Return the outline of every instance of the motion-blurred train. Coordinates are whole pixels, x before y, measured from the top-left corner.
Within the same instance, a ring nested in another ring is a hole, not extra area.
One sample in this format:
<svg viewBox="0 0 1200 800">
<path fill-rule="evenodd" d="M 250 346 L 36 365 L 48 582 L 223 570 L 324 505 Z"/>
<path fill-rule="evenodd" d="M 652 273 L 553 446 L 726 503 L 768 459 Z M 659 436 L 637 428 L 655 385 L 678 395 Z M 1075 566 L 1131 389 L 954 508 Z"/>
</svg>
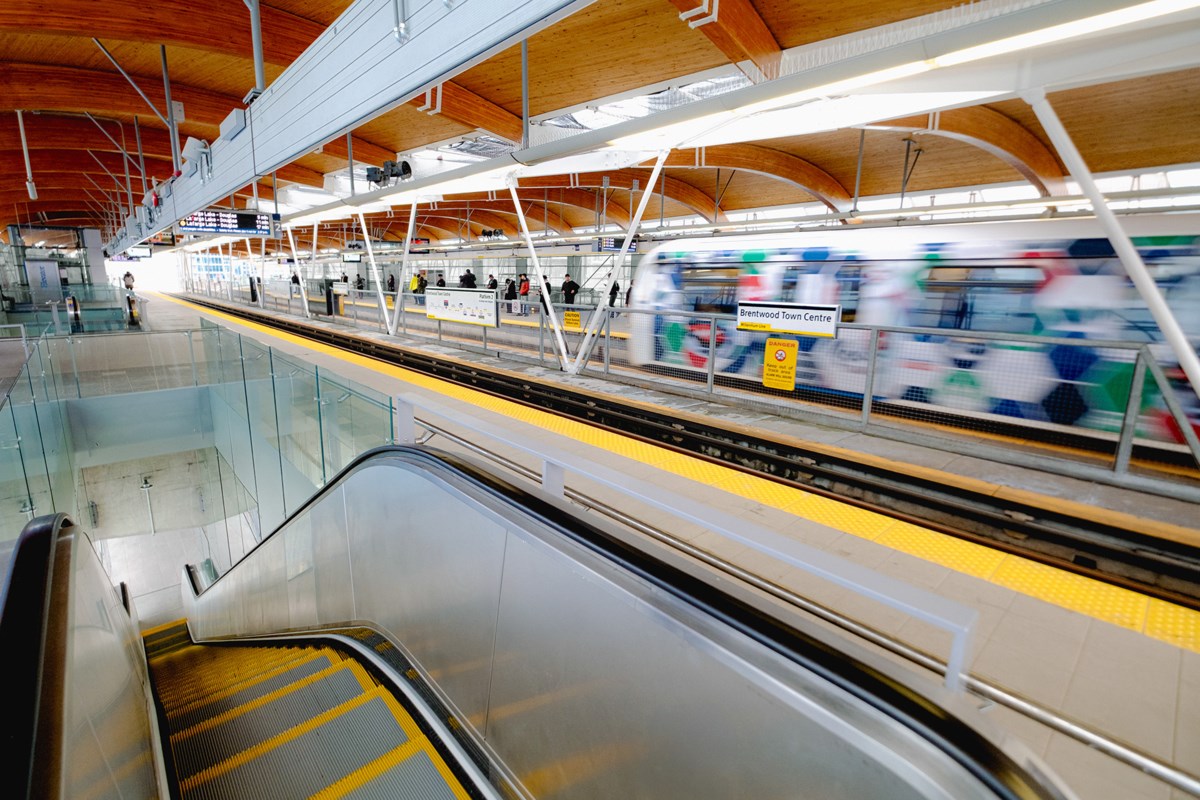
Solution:
<svg viewBox="0 0 1200 800">
<path fill-rule="evenodd" d="M 1120 430 L 1136 356 L 1132 350 L 973 339 L 968 332 L 979 331 L 1079 339 L 1159 343 L 1162 335 L 1098 224 L 1092 219 L 1045 220 L 958 225 L 831 229 L 766 238 L 721 238 L 663 244 L 644 256 L 635 274 L 630 306 L 658 314 L 631 314 L 630 357 L 633 363 L 661 371 L 704 374 L 713 358 L 718 379 L 748 384 L 760 379 L 766 334 L 737 330 L 734 319 L 720 320 L 711 343 L 709 318 L 688 316 L 696 312 L 735 314 L 739 300 L 841 304 L 843 321 L 888 327 L 919 328 L 924 332 L 881 332 L 872 395 L 911 415 L 951 413 L 983 420 L 1025 421 L 1036 426 Z M 1122 222 L 1192 343 L 1200 342 L 1200 214 L 1163 214 L 1125 217 Z M 800 337 L 795 389 L 802 395 L 853 406 L 864 392 L 871 332 L 843 328 L 836 339 Z M 1176 440 L 1181 437 L 1148 378 L 1141 435 Z M 1194 421 L 1198 411 L 1194 392 L 1178 391 Z M 1165 361 L 1173 361 L 1164 345 L 1153 349 Z"/>
</svg>

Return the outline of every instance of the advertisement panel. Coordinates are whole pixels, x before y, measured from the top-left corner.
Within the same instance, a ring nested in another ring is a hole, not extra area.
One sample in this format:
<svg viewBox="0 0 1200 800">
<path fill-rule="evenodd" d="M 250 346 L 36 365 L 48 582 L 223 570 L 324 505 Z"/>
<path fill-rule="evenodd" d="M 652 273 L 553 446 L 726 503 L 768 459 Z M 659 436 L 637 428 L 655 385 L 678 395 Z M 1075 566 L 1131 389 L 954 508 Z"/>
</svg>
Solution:
<svg viewBox="0 0 1200 800">
<path fill-rule="evenodd" d="M 425 293 L 427 318 L 492 327 L 499 327 L 499 308 L 495 291 L 485 290 L 429 287 Z"/>
</svg>

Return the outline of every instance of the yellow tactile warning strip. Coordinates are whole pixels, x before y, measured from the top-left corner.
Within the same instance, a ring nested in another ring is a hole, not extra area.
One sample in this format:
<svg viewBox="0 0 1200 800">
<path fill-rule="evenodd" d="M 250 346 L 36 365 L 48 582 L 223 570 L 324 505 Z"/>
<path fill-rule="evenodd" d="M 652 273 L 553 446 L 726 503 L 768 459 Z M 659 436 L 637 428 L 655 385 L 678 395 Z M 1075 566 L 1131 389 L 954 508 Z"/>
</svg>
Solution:
<svg viewBox="0 0 1200 800">
<path fill-rule="evenodd" d="M 1082 614 L 1141 632 L 1147 636 L 1200 653 L 1200 612 L 1146 597 L 1140 593 L 1064 571 L 813 494 L 649 444 L 493 396 L 222 313 L 164 296 L 169 300 L 259 332 L 395 378 L 415 386 L 469 403 L 480 408 L 569 436 L 573 440 L 612 451 L 767 506 L 800 516 L 850 535 L 878 542 L 891 548 Z M 1003 487 L 907 464 L 906 471 L 998 494 Z M 1115 512 L 1102 512 L 1117 524 L 1137 518 Z M 1026 502 L 1050 501 L 1032 493 L 1024 493 Z M 883 463 L 885 459 L 854 453 L 855 458 Z M 824 446 L 828 452 L 840 449 Z M 1056 501 L 1061 508 L 1068 501 Z"/>
</svg>

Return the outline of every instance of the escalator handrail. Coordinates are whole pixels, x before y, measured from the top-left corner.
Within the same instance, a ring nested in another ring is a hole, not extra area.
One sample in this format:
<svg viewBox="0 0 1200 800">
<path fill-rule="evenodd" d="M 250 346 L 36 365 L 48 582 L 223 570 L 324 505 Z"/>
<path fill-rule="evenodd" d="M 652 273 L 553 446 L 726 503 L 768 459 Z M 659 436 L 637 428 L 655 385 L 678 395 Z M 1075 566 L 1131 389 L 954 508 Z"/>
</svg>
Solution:
<svg viewBox="0 0 1200 800">
<path fill-rule="evenodd" d="M 784 657 L 816 673 L 913 730 L 947 754 L 1000 797 L 1012 800 L 1031 798 L 1062 798 L 1056 788 L 1015 760 L 1005 750 L 935 701 L 878 669 L 699 578 L 623 540 L 570 512 L 457 456 L 423 447 L 393 445 L 375 448 L 360 455 L 273 532 L 272 536 L 340 485 L 353 472 L 372 460 L 399 456 L 411 463 L 433 465 L 471 483 L 494 499 L 540 521 L 551 529 L 645 580 L 692 607 L 720 621 Z"/>
<path fill-rule="evenodd" d="M 8 780 L 20 787 L 18 797 L 32 797 L 40 794 L 35 789 L 35 761 L 43 761 L 38 744 L 55 742 L 59 738 L 45 726 L 61 727 L 61 720 L 54 712 L 54 697 L 46 698 L 46 659 L 56 632 L 64 627 L 53 620 L 52 600 L 55 582 L 64 576 L 55 576 L 56 551 L 60 533 L 75 526 L 66 513 L 39 516 L 25 524 L 13 553 L 0 597 L 0 652 L 5 654 L 7 671 L 5 708 L 1 746 Z M 43 705 L 49 705 L 48 712 L 42 720 Z"/>
</svg>

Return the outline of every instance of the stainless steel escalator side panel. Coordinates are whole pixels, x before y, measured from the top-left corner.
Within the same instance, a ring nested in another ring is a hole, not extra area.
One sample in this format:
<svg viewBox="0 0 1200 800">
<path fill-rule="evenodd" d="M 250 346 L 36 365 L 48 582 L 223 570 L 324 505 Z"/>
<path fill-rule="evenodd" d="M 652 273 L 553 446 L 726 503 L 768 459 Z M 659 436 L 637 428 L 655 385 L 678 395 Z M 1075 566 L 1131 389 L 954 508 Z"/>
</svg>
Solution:
<svg viewBox="0 0 1200 800">
<path fill-rule="evenodd" d="M 246 560 L 199 596 L 184 590 L 191 630 L 202 641 L 368 623 L 409 655 L 451 708 L 534 797 L 647 797 L 946 798 L 996 797 L 996 793 L 955 760 L 888 713 L 660 586 L 562 534 L 546 521 L 496 497 L 496 490 L 397 454 L 363 461 L 266 541 Z"/>
<path fill-rule="evenodd" d="M 96 798 L 167 797 L 166 776 L 158 744 L 158 736 L 144 652 L 134 616 L 125 611 L 119 590 L 113 586 L 86 534 L 76 528 L 60 537 L 58 548 L 69 548 L 70 591 L 61 595 L 70 597 L 62 653 L 63 675 L 61 796 L 67 798 L 90 797 Z"/>
</svg>

